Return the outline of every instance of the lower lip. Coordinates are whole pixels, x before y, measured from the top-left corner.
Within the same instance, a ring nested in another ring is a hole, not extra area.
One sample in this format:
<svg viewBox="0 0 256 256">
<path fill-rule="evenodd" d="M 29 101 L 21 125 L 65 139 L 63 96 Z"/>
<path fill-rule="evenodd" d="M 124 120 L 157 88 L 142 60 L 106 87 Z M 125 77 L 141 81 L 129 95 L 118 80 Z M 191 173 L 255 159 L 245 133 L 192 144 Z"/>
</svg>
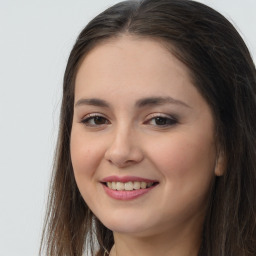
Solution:
<svg viewBox="0 0 256 256">
<path fill-rule="evenodd" d="M 128 191 L 120 190 L 122 191 L 114 190 L 113 190 L 109 188 L 105 185 L 103 185 L 103 187 L 108 196 L 109 196 L 114 199 L 121 200 L 130 200 L 135 199 L 144 195 L 150 191 L 154 188 L 155 188 L 155 186 L 149 187 L 151 188 L 141 189 Z"/>
</svg>

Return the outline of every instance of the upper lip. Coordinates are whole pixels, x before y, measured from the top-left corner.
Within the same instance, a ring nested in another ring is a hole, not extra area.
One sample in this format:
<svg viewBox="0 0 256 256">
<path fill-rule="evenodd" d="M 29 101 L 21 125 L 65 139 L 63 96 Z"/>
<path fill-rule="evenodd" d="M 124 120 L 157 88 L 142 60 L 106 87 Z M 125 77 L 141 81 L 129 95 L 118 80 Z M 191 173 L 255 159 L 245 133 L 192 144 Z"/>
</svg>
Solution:
<svg viewBox="0 0 256 256">
<path fill-rule="evenodd" d="M 135 182 L 135 181 L 151 183 L 151 182 L 154 183 L 159 181 L 155 180 L 154 180 L 146 178 L 133 176 L 110 176 L 103 178 L 101 182 L 105 183 L 106 182 L 123 182 L 123 183 L 131 181 Z"/>
</svg>

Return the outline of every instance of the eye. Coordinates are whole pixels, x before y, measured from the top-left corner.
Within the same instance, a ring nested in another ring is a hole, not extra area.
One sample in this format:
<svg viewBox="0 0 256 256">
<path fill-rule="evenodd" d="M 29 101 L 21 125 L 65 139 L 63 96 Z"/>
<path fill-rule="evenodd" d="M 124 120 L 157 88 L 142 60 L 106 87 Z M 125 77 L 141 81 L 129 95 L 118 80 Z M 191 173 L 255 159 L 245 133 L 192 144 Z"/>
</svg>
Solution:
<svg viewBox="0 0 256 256">
<path fill-rule="evenodd" d="M 163 127 L 175 125 L 177 122 L 176 118 L 174 118 L 170 116 L 164 116 L 157 114 L 159 115 L 156 115 L 147 120 L 145 123 L 153 126 L 161 126 Z"/>
<path fill-rule="evenodd" d="M 90 114 L 88 115 L 80 122 L 87 126 L 92 126 L 90 127 L 97 126 L 101 126 L 103 125 L 110 124 L 109 120 L 106 118 L 98 114 Z"/>
</svg>

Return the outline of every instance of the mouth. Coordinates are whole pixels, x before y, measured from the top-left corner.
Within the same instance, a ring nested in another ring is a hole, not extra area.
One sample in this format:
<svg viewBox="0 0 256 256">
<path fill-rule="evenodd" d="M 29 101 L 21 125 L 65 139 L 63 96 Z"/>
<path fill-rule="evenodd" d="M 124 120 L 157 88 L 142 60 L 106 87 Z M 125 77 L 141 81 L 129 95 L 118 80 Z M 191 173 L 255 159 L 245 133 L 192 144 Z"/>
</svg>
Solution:
<svg viewBox="0 0 256 256">
<path fill-rule="evenodd" d="M 105 178 L 100 182 L 103 186 L 104 190 L 108 196 L 109 196 L 114 199 L 119 200 L 132 200 L 141 197 L 146 194 L 153 190 L 159 183 L 158 181 L 140 177 L 130 176 L 122 176 L 124 177 L 116 176 L 110 176 Z"/>
<path fill-rule="evenodd" d="M 114 181 L 110 181 L 106 182 L 103 182 L 102 184 L 112 190 L 121 191 L 131 191 L 136 190 L 147 189 L 157 185 L 159 183 L 157 182 L 136 181 L 130 181 L 126 182 Z"/>
</svg>

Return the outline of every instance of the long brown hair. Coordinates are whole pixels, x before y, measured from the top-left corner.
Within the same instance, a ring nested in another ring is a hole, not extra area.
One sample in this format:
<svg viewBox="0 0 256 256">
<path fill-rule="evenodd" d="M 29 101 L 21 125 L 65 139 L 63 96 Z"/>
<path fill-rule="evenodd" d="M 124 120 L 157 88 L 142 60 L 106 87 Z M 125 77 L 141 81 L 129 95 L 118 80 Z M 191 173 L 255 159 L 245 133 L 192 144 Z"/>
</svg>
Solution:
<svg viewBox="0 0 256 256">
<path fill-rule="evenodd" d="M 42 241 L 46 246 L 47 255 L 56 256 L 81 256 L 84 250 L 90 251 L 95 256 L 95 247 L 99 255 L 103 255 L 105 249 L 109 251 L 114 243 L 112 232 L 105 227 L 92 213 L 79 193 L 74 177 L 70 155 L 70 136 L 73 116 L 74 94 L 74 83 L 77 71 L 82 60 L 91 49 L 104 40 L 125 34 L 161 40 L 173 54 L 189 68 L 194 84 L 210 106 L 215 120 L 217 138 L 222 152 L 225 156 L 227 168 L 224 175 L 215 179 L 205 220 L 199 256 L 245 256 L 256 255 L 256 76 L 255 67 L 247 47 L 238 33 L 231 23 L 216 11 L 200 3 L 187 0 L 145 0 L 143 1 L 126 1 L 115 5 L 94 18 L 83 30 L 78 37 L 72 50 L 67 65 L 64 78 L 59 134 L 54 167 L 49 196 L 48 207 Z"/>
</svg>

